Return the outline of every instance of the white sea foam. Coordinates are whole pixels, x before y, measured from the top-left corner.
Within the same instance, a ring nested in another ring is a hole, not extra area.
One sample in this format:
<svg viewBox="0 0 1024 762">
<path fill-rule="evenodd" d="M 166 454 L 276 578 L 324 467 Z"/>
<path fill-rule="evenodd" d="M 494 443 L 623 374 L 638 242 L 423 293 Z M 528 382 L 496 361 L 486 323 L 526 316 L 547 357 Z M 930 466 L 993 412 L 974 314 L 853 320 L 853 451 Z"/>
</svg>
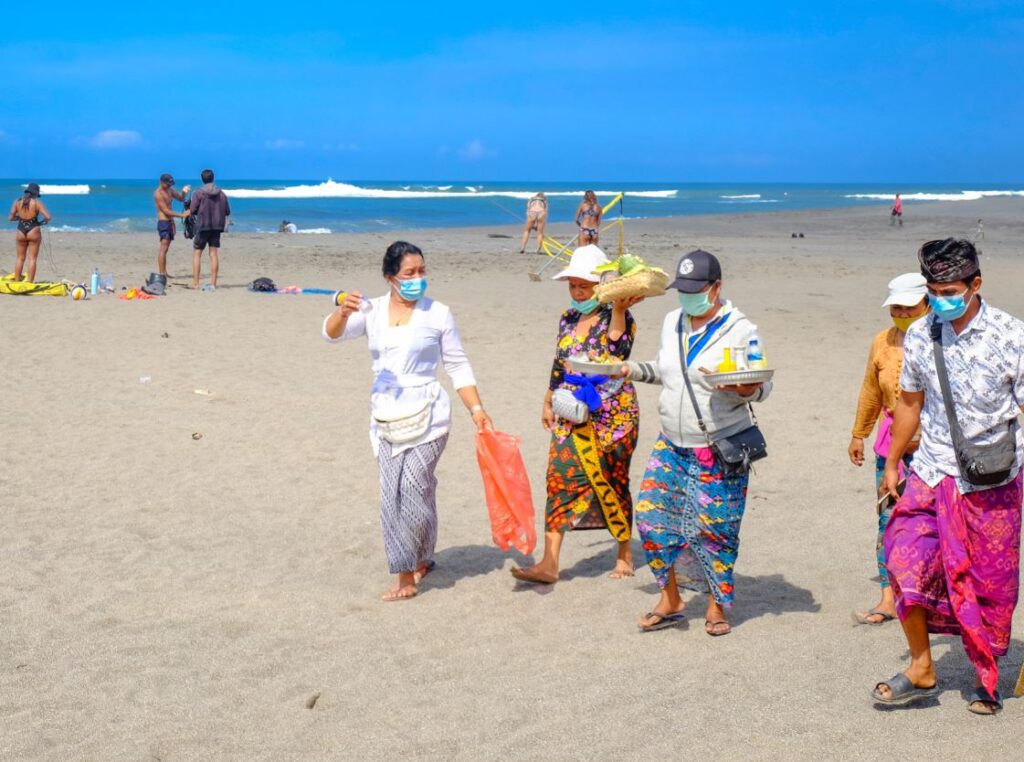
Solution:
<svg viewBox="0 0 1024 762">
<path fill-rule="evenodd" d="M 451 189 L 453 187 L 450 185 L 447 185 L 443 186 L 439 186 L 436 188 L 440 191 L 447 191 Z"/>
<path fill-rule="evenodd" d="M 778 203 L 781 201 L 777 199 L 765 199 L 749 197 L 742 197 L 734 198 L 722 197 L 724 200 L 719 201 L 718 203 L 725 204 L 763 204 Z"/>
<path fill-rule="evenodd" d="M 355 185 L 328 180 L 316 185 L 300 185 L 265 189 L 225 188 L 231 198 L 250 198 L 255 199 L 352 198 L 405 199 L 505 197 L 527 200 L 534 195 L 534 191 L 485 191 L 473 186 L 465 186 L 468 191 L 441 190 L 409 190 L 409 186 L 402 186 L 403 190 L 393 189 L 367 188 Z M 652 198 L 669 198 L 677 196 L 677 190 L 655 190 L 651 191 L 627 191 L 626 196 Z M 551 192 L 546 196 L 582 197 L 583 190 Z M 598 190 L 596 195 L 610 197 L 616 195 L 617 191 Z"/>
<path fill-rule="evenodd" d="M 319 227 L 321 228 L 299 229 L 298 228 L 297 233 L 302 234 L 331 234 L 332 230 L 329 228 Z"/>
<path fill-rule="evenodd" d="M 902 194 L 901 199 L 905 201 L 954 201 L 977 200 L 987 197 L 1024 197 L 1024 190 L 993 190 L 989 191 L 965 190 L 958 193 L 916 193 Z M 878 200 L 891 200 L 895 197 L 893 193 L 868 193 L 866 194 L 845 194 L 846 198 Z"/>
<path fill-rule="evenodd" d="M 760 199 L 762 194 L 741 194 L 739 195 L 723 195 L 719 198 L 726 199 Z"/>
<path fill-rule="evenodd" d="M 96 233 L 103 232 L 101 229 L 92 227 L 79 227 L 67 225 L 58 225 L 56 226 L 49 226 L 49 231 L 54 233 L 58 232 L 65 233 L 94 232 Z"/>
<path fill-rule="evenodd" d="M 90 186 L 86 184 L 64 185 L 60 185 L 40 184 L 40 193 L 43 195 L 85 195 L 90 193 Z"/>
</svg>

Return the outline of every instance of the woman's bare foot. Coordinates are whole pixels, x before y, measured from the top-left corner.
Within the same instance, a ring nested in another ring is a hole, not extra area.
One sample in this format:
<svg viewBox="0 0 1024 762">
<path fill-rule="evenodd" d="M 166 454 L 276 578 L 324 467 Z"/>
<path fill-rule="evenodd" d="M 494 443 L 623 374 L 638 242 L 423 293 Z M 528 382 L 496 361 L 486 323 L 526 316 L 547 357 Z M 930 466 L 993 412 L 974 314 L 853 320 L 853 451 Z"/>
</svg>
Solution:
<svg viewBox="0 0 1024 762">
<path fill-rule="evenodd" d="M 382 595 L 382 600 L 386 602 L 391 602 L 410 599 L 416 596 L 418 593 L 415 577 L 416 572 L 401 572 L 398 576 L 395 586 Z"/>
<path fill-rule="evenodd" d="M 432 571 L 435 566 L 435 561 L 425 561 L 418 566 L 413 575 L 415 585 L 417 585 Z"/>
<path fill-rule="evenodd" d="M 514 566 L 511 570 L 512 575 L 518 580 L 534 584 L 554 584 L 559 580 L 557 568 L 553 570 L 541 564 L 536 565 L 523 569 Z"/>
<path fill-rule="evenodd" d="M 621 579 L 634 577 L 634 569 L 631 561 L 622 559 L 617 559 L 614 570 L 607 576 L 612 579 Z"/>
</svg>

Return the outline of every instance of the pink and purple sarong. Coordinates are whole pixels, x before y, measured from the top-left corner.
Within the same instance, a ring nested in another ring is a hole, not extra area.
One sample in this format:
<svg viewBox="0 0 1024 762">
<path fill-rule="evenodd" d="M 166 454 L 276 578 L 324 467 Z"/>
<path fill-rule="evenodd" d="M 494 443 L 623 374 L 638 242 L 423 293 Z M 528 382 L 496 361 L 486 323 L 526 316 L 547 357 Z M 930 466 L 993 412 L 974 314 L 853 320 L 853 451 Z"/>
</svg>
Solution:
<svg viewBox="0 0 1024 762">
<path fill-rule="evenodd" d="M 901 621 L 910 607 L 919 606 L 927 611 L 928 632 L 961 636 L 966 652 L 986 690 L 992 694 L 998 683 L 997 657 L 1005 655 L 1009 645 L 1012 615 L 1018 598 L 1022 488 L 1022 474 L 1006 485 L 961 495 L 953 477 L 946 477 L 933 489 L 911 471 L 903 497 L 896 504 L 884 538 L 886 563 Z"/>
</svg>

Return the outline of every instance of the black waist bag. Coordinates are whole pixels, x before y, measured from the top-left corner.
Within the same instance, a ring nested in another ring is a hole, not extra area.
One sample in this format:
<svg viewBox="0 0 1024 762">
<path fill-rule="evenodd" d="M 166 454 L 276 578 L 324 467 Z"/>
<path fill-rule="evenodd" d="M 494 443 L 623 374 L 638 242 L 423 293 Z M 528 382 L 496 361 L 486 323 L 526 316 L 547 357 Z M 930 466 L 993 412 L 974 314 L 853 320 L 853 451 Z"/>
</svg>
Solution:
<svg viewBox="0 0 1024 762">
<path fill-rule="evenodd" d="M 677 329 L 683 377 L 699 426 L 715 456 L 726 475 L 735 475 L 748 473 L 752 463 L 767 456 L 767 445 L 763 434 L 758 427 L 752 406 L 747 404 L 753 422 L 750 427 L 729 436 L 712 439 L 706 427 L 687 371 L 685 354 L 682 339 L 682 314 Z"/>
<path fill-rule="evenodd" d="M 1000 484 L 1008 480 L 1016 464 L 1016 419 L 1008 423 L 1006 431 L 995 443 L 988 445 L 976 445 L 965 441 L 956 415 L 946 369 L 941 341 L 941 323 L 936 320 L 931 327 L 931 333 L 936 368 L 945 407 L 952 440 L 961 474 L 964 480 L 975 486 L 990 486 Z"/>
<path fill-rule="evenodd" d="M 721 463 L 725 474 L 740 474 L 748 472 L 752 463 L 767 456 L 766 441 L 762 433 L 755 422 L 751 427 L 730 436 L 712 440 L 710 446 Z"/>
</svg>

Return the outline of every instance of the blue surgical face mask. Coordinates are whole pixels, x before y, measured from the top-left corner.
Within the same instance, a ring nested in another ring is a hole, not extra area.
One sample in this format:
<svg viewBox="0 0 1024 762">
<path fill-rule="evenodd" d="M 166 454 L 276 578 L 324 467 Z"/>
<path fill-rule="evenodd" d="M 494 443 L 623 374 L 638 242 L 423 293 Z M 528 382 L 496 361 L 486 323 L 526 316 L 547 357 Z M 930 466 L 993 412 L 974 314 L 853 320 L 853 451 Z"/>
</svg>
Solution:
<svg viewBox="0 0 1024 762">
<path fill-rule="evenodd" d="M 410 301 L 417 301 L 423 297 L 427 287 L 427 282 L 426 278 L 416 278 L 408 280 L 402 280 L 398 281 L 398 288 L 400 296 L 404 299 Z"/>
<path fill-rule="evenodd" d="M 698 317 L 706 314 L 713 306 L 709 298 L 710 291 L 693 294 L 680 292 L 678 295 L 680 304 L 684 313 L 691 316 Z"/>
<path fill-rule="evenodd" d="M 571 300 L 571 307 L 584 315 L 589 315 L 597 309 L 599 305 L 599 301 L 595 298 L 591 298 L 584 301 Z"/>
<path fill-rule="evenodd" d="M 936 315 L 937 319 L 943 322 L 950 322 L 958 319 L 965 314 L 969 306 L 971 300 L 966 298 L 967 291 L 963 292 L 965 293 L 952 296 L 941 296 L 929 294 L 928 299 L 932 310 Z M 970 298 L 973 299 L 973 293 Z"/>
</svg>

